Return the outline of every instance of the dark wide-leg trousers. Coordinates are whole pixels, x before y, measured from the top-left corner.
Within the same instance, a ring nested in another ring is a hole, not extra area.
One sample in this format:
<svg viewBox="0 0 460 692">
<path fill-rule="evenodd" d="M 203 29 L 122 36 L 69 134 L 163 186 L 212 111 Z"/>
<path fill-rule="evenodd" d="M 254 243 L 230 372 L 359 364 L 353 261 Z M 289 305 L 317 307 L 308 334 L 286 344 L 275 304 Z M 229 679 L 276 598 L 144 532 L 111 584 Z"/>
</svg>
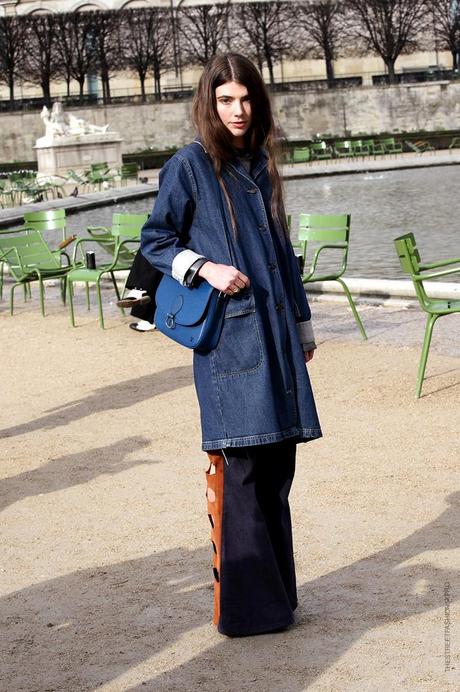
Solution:
<svg viewBox="0 0 460 692">
<path fill-rule="evenodd" d="M 208 454 L 210 465 L 206 473 L 207 483 L 208 515 L 211 523 L 211 537 L 213 546 L 214 598 L 214 621 L 221 633 L 230 636 L 240 636 L 263 633 L 286 627 L 294 622 L 293 613 L 297 605 L 296 584 L 290 512 L 288 497 L 295 471 L 296 442 L 288 440 L 279 443 L 249 447 L 217 450 Z"/>
<path fill-rule="evenodd" d="M 136 254 L 125 286 L 129 289 L 141 289 L 145 290 L 151 299 L 150 303 L 134 306 L 131 310 L 131 315 L 140 319 L 152 322 L 155 310 L 155 295 L 163 274 L 152 266 L 145 258 L 139 250 Z"/>
</svg>

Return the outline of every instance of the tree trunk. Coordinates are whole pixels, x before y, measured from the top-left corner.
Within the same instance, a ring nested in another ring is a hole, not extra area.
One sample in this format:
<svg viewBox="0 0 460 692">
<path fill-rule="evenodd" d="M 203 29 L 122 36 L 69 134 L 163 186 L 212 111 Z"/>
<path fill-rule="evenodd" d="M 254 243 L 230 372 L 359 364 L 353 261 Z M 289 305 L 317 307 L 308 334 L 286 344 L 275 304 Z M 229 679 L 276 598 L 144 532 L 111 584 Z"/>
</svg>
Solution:
<svg viewBox="0 0 460 692">
<path fill-rule="evenodd" d="M 50 83 L 49 79 L 45 77 L 44 77 L 41 81 L 41 85 L 45 104 L 48 108 L 51 107 Z"/>
<path fill-rule="evenodd" d="M 333 60 L 327 53 L 325 56 L 326 70 L 327 76 L 328 88 L 334 88 L 334 80 L 335 80 Z"/>
<path fill-rule="evenodd" d="M 140 86 L 141 90 L 141 99 L 144 104 L 146 101 L 145 81 L 146 77 L 145 73 L 139 73 Z"/>
<path fill-rule="evenodd" d="M 269 48 L 265 52 L 266 60 L 269 73 L 270 84 L 273 85 L 274 83 L 274 74 L 273 63 L 271 53 Z"/>
<path fill-rule="evenodd" d="M 69 76 L 66 77 L 67 93 L 67 97 L 70 97 L 70 89 L 71 77 Z"/>
<path fill-rule="evenodd" d="M 79 80 L 79 97 L 80 103 L 83 103 L 84 91 L 84 86 L 85 78 L 83 75 L 83 78 Z"/>
<path fill-rule="evenodd" d="M 110 89 L 110 78 L 107 69 L 103 68 L 101 72 L 101 79 L 103 90 L 103 100 L 104 104 L 109 104 L 111 100 Z"/>
<path fill-rule="evenodd" d="M 14 75 L 10 73 L 8 80 L 9 94 L 9 98 L 11 107 L 13 107 L 14 103 Z"/>
<path fill-rule="evenodd" d="M 388 78 L 389 84 L 396 84 L 397 82 L 395 71 L 395 59 L 387 59 L 385 62 L 388 72 Z"/>
</svg>

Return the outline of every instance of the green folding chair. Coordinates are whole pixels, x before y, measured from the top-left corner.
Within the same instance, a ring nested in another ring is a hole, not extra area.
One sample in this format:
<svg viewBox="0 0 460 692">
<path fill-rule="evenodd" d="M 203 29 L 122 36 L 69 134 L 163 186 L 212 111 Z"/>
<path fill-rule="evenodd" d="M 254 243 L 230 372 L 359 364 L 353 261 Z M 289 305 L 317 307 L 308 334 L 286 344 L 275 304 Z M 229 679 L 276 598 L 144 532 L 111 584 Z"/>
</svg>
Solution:
<svg viewBox="0 0 460 692">
<path fill-rule="evenodd" d="M 403 152 L 403 148 L 401 142 L 397 142 L 393 137 L 389 138 L 383 139 L 379 141 L 380 145 L 383 147 L 385 154 L 398 154 Z"/>
<path fill-rule="evenodd" d="M 24 286 L 25 296 L 27 300 L 27 290 L 32 282 L 38 281 L 39 285 L 41 312 L 45 317 L 44 284 L 44 279 L 61 279 L 61 296 L 65 304 L 66 290 L 66 277 L 71 268 L 70 266 L 61 266 L 61 261 L 58 254 L 50 250 L 39 231 L 29 228 L 0 233 L 0 263 L 5 263 L 15 281 L 10 292 L 10 315 L 14 314 L 14 292 L 17 286 Z"/>
<path fill-rule="evenodd" d="M 119 174 L 122 187 L 127 184 L 129 180 L 133 180 L 136 184 L 138 181 L 139 167 L 138 163 L 132 162 L 130 163 L 122 164 Z"/>
<path fill-rule="evenodd" d="M 101 281 L 104 275 L 109 275 L 116 293 L 117 300 L 122 299 L 115 277 L 115 272 L 130 269 L 140 242 L 141 229 L 148 218 L 149 214 L 131 214 L 115 213 L 112 218 L 112 226 L 110 230 L 104 227 L 91 227 L 92 233 L 100 229 L 101 233 L 87 238 L 80 238 L 75 245 L 73 259 L 73 266 L 67 277 L 71 325 L 76 327 L 73 297 L 73 282 L 85 282 L 87 310 L 90 310 L 89 284 L 95 283 L 99 314 L 99 321 L 101 328 L 105 329 L 101 289 Z M 111 260 L 100 265 L 95 269 L 90 269 L 85 266 L 81 266 L 81 262 L 85 256 L 85 248 L 91 245 L 99 246 L 112 256 Z M 80 264 L 78 258 L 80 252 Z M 120 308 L 123 315 L 124 310 Z"/>
<path fill-rule="evenodd" d="M 342 277 L 346 270 L 349 244 L 350 223 L 351 215 L 330 215 L 300 214 L 299 221 L 299 245 L 301 249 L 304 266 L 306 265 L 308 250 L 313 247 L 310 269 L 301 276 L 304 284 L 320 281 L 336 281 L 342 286 L 359 329 L 364 339 L 368 339 L 365 330 L 349 290 Z M 325 274 L 317 274 L 317 265 L 320 255 L 325 250 L 333 251 L 336 258 L 339 253 L 340 267 Z"/>
<path fill-rule="evenodd" d="M 332 153 L 330 148 L 324 140 L 319 142 L 312 142 L 309 147 L 312 160 L 324 160 L 332 158 Z"/>
<path fill-rule="evenodd" d="M 308 147 L 293 148 L 291 163 L 307 162 L 311 160 L 310 148 Z"/>
<path fill-rule="evenodd" d="M 351 147 L 353 156 L 370 156 L 370 148 L 366 141 L 360 140 L 351 141 Z"/>
<path fill-rule="evenodd" d="M 395 245 L 402 269 L 411 277 L 420 306 L 427 314 L 427 319 L 416 388 L 416 397 L 420 398 L 434 325 L 438 318 L 446 315 L 460 312 L 460 300 L 451 300 L 428 297 L 423 282 L 460 272 L 460 258 L 443 260 L 435 263 L 422 264 L 419 252 L 416 245 L 416 241 L 413 233 L 409 233 L 394 239 Z M 431 270 L 449 266 L 457 263 L 459 266 L 434 272 L 430 271 Z"/>
<path fill-rule="evenodd" d="M 348 157 L 352 157 L 353 155 L 352 143 L 348 139 L 343 141 L 338 141 L 334 143 L 334 149 L 335 153 L 338 158 Z"/>
</svg>

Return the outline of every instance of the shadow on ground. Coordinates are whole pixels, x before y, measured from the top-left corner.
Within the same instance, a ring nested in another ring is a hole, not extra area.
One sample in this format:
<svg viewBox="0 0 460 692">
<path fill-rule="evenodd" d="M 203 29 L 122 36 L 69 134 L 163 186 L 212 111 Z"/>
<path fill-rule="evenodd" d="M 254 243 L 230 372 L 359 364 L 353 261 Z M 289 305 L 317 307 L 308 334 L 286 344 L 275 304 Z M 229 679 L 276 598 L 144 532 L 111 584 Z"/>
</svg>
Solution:
<svg viewBox="0 0 460 692">
<path fill-rule="evenodd" d="M 192 385 L 193 381 L 192 367 L 188 366 L 178 366 L 155 373 L 117 383 L 97 389 L 88 396 L 49 410 L 46 414 L 31 421 L 0 430 L 0 438 L 19 435 L 42 429 L 53 429 L 101 412 L 126 408 L 164 393 Z"/>
<path fill-rule="evenodd" d="M 305 690 L 363 636 L 383 625 L 395 624 L 419 614 L 444 607 L 444 585 L 457 583 L 460 571 L 439 568 L 427 560 L 421 564 L 406 564 L 427 551 L 453 550 L 460 546 L 460 491 L 447 496 L 448 507 L 438 518 L 387 548 L 301 585 L 299 589 L 300 604 L 296 626 L 287 632 L 243 639 L 225 639 L 216 634 L 210 640 L 216 643 L 181 665 L 174 665 L 174 656 L 169 657 L 169 670 L 137 684 L 116 681 L 120 676 L 174 644 L 176 652 L 181 652 L 185 634 L 210 622 L 212 603 L 211 585 L 203 586 L 210 578 L 210 551 L 206 548 L 191 550 L 181 548 L 159 552 L 144 558 L 80 571 L 26 588 L 3 599 L 0 606 L 5 634 L 2 678 L 5 689 L 26 690 L 78 689 L 87 690 L 106 684 L 110 690 L 195 691 L 199 688 L 209 690 Z M 440 614 L 439 659 L 432 662 L 433 670 L 443 671 L 443 618 Z M 385 633 L 379 632 L 379 656 L 385 656 Z M 413 658 L 413 647 L 408 647 L 407 656 Z M 157 661 L 147 667 L 158 668 Z"/>
<path fill-rule="evenodd" d="M 150 441 L 146 438 L 138 436 L 133 436 L 113 443 L 109 445 L 87 450 L 83 452 L 61 456 L 37 468 L 0 480 L 0 513 L 8 506 L 25 498 L 50 493 L 89 482 L 98 476 L 107 474 L 114 475 L 143 464 L 152 464 L 157 462 L 147 459 L 143 460 L 137 458 L 133 460 L 126 459 L 127 456 L 148 446 Z"/>
</svg>

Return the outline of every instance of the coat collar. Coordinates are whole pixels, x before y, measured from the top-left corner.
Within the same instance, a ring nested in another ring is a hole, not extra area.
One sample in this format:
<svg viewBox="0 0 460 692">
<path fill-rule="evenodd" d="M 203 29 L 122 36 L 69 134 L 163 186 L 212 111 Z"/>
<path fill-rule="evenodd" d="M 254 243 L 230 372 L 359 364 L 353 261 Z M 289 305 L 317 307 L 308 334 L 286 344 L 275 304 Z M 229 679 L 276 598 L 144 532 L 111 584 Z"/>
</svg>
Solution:
<svg viewBox="0 0 460 692">
<path fill-rule="evenodd" d="M 268 155 L 265 149 L 261 147 L 256 153 L 253 158 L 252 171 L 251 175 L 254 181 L 268 165 Z M 247 173 L 240 161 L 236 158 L 229 163 L 235 170 L 246 177 L 248 177 Z M 205 153 L 208 153 L 199 137 L 196 137 L 194 142 L 201 146 Z"/>
</svg>

